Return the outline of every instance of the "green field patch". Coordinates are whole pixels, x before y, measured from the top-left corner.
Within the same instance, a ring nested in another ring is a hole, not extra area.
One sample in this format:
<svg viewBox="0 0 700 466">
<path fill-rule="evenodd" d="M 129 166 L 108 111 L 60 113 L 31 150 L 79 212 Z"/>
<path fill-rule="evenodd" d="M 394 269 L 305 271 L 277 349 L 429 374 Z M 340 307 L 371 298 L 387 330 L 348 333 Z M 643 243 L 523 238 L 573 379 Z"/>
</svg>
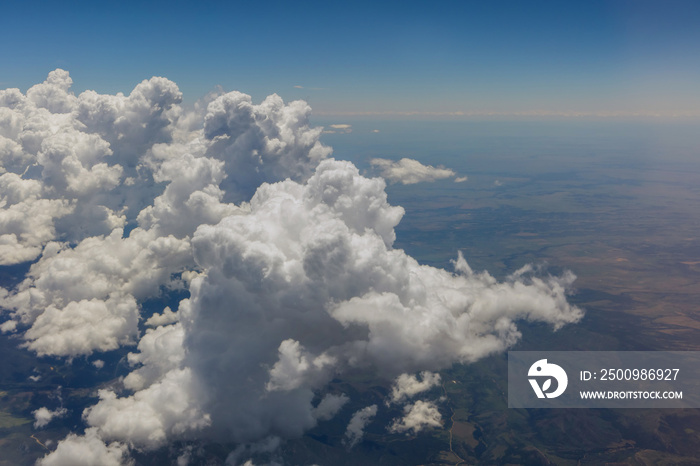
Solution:
<svg viewBox="0 0 700 466">
<path fill-rule="evenodd" d="M 16 417 L 4 411 L 0 411 L 0 428 L 11 428 L 23 425 L 32 422 L 30 419 L 20 417 Z"/>
</svg>

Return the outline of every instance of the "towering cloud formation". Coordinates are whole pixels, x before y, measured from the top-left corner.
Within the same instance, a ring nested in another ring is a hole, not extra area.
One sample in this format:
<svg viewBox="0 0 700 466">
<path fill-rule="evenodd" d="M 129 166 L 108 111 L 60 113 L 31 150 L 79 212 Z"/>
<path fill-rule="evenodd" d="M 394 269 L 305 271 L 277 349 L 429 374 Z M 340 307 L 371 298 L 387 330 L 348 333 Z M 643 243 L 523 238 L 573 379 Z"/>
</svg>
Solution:
<svg viewBox="0 0 700 466">
<path fill-rule="evenodd" d="M 188 112 L 179 107 L 180 94 L 175 84 L 161 77 L 139 83 L 130 95 L 71 94 L 69 74 L 58 69 L 24 95 L 13 89 L 0 92 L 0 197 L 0 261 L 7 265 L 35 259 L 24 281 L 12 290 L 0 290 L 0 302 L 8 317 L 1 329 L 19 332 L 30 352 L 71 358 L 138 344 L 128 359 L 134 370 L 123 381 L 124 392 L 100 390 L 100 401 L 83 413 L 89 428 L 84 436 L 68 436 L 42 464 L 62 464 L 83 453 L 112 462 L 127 461 L 127 448 L 153 449 L 177 439 L 217 439 L 249 445 L 236 450 L 235 457 L 297 435 L 333 417 L 348 401 L 347 395 L 327 392 L 328 381 L 349 369 L 377 371 L 396 383 L 389 402 L 401 403 L 439 383 L 436 371 L 457 362 L 469 362 L 505 349 L 519 339 L 516 320 L 548 322 L 555 328 L 579 320 L 582 311 L 566 303 L 566 290 L 575 277 L 536 277 L 527 267 L 500 283 L 487 273 L 474 273 L 460 253 L 451 272 L 422 265 L 394 246 L 395 228 L 405 211 L 388 203 L 384 179 L 363 177 L 353 164 L 328 158 L 332 151 L 320 143 L 321 128 L 308 127 L 310 108 L 303 101 L 286 104 L 275 94 L 256 106 L 247 95 L 236 92 L 215 96 L 205 108 Z M 404 417 L 385 427 L 399 433 L 440 426 L 441 416 L 434 402 L 418 400 L 404 407 Z M 176 290 L 189 290 L 190 297 L 146 322 L 154 328 L 138 334 L 143 300 Z M 389 178 L 409 182 L 455 175 L 449 170 L 405 163 L 394 166 L 383 164 Z M 355 414 L 347 430 L 348 446 L 359 441 L 367 423 L 381 407 L 373 405 Z M 413 374 L 423 370 L 420 382 Z"/>
</svg>

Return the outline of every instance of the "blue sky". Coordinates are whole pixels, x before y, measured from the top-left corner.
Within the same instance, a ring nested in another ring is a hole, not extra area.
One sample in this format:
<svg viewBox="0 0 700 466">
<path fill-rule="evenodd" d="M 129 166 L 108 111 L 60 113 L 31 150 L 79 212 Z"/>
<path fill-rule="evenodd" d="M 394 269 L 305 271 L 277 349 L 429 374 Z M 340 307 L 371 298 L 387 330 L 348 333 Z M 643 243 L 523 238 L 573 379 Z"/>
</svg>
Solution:
<svg viewBox="0 0 700 466">
<path fill-rule="evenodd" d="M 76 92 L 91 88 L 101 92 L 128 92 L 141 80 L 159 74 L 176 82 L 191 102 L 218 86 L 249 93 L 257 100 L 274 91 L 287 100 L 302 98 L 309 101 L 317 114 L 401 114 L 405 112 L 430 113 L 623 113 L 700 114 L 700 1 L 562 1 L 558 2 L 528 1 L 348 2 L 148 2 L 54 2 L 6 3 L 0 26 L 0 86 L 25 88 L 44 79 L 49 71 L 58 67 L 71 71 Z"/>
</svg>

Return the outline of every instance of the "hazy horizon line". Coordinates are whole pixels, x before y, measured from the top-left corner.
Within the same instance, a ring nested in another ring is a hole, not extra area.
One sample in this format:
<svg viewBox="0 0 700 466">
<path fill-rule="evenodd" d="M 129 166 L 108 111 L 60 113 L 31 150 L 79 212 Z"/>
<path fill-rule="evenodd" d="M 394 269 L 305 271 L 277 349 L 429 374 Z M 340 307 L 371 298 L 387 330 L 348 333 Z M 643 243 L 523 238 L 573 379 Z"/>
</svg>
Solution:
<svg viewBox="0 0 700 466">
<path fill-rule="evenodd" d="M 320 111 L 314 110 L 312 115 L 317 116 L 342 117 L 385 116 L 412 117 L 453 117 L 457 118 L 490 117 L 496 118 L 503 117 L 512 117 L 525 118 L 536 117 L 587 118 L 613 119 L 618 118 L 649 118 L 672 119 L 692 119 L 700 117 L 700 112 L 656 112 L 648 111 L 636 112 L 626 111 L 604 112 L 566 111 L 541 111 L 537 110 L 527 111 L 473 111 L 469 112 L 461 111 L 444 112 L 422 111 L 397 111 L 393 110 L 385 111 Z"/>
</svg>

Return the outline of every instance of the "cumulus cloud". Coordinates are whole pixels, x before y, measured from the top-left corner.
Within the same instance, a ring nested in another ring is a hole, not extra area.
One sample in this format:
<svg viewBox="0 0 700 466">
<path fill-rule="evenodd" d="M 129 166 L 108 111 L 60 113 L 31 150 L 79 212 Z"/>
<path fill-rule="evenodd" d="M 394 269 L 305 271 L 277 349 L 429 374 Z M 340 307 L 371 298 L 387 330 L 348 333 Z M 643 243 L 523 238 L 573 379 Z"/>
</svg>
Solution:
<svg viewBox="0 0 700 466">
<path fill-rule="evenodd" d="M 368 423 L 373 419 L 377 412 L 377 405 L 371 405 L 355 412 L 352 417 L 345 431 L 346 444 L 348 448 L 352 448 L 361 440 L 364 435 L 364 430 Z"/>
<path fill-rule="evenodd" d="M 182 98 L 176 85 L 164 78 L 153 78 L 137 85 L 128 97 L 123 95 L 105 96 L 88 90 L 76 97 L 70 90 L 72 80 L 65 70 L 56 70 L 50 73 L 46 81 L 29 89 L 26 96 L 14 88 L 0 92 L 0 125 L 3 138 L 0 142 L 3 178 L 0 184 L 0 223 L 5 226 L 0 237 L 0 264 L 12 264 L 32 260 L 40 255 L 44 246 L 51 240 L 67 240 L 76 242 L 91 236 L 110 233 L 113 229 L 121 227 L 155 197 L 159 189 L 143 162 L 154 143 L 172 143 L 178 119 L 177 104 Z"/>
<path fill-rule="evenodd" d="M 64 408 L 58 408 L 55 410 L 50 410 L 46 407 L 42 407 L 37 410 L 33 411 L 33 413 L 35 420 L 34 425 L 33 423 L 35 429 L 45 427 L 53 419 L 62 417 L 66 415 L 68 411 Z"/>
<path fill-rule="evenodd" d="M 329 382 L 349 370 L 377 373 L 395 381 L 390 400 L 400 403 L 439 384 L 438 370 L 459 362 L 467 363 L 507 348 L 519 339 L 518 320 L 546 322 L 555 329 L 581 319 L 581 311 L 567 302 L 566 294 L 575 277 L 568 272 L 559 277 L 537 275 L 535 269 L 524 267 L 500 283 L 486 272 L 475 273 L 459 252 L 452 271 L 425 266 L 393 246 L 404 209 L 388 204 L 385 179 L 364 177 L 352 163 L 329 158 L 332 150 L 319 142 L 322 129 L 309 126 L 310 107 L 302 101 L 287 103 L 274 94 L 258 104 L 239 91 L 212 95 L 190 112 L 180 108 L 181 93 L 172 81 L 156 77 L 138 84 L 129 95 L 71 94 L 69 74 L 59 69 L 24 95 L 18 90 L 0 91 L 0 260 L 4 265 L 34 260 L 24 280 L 12 289 L 0 289 L 0 305 L 7 319 L 1 330 L 18 334 L 32 353 L 71 358 L 133 346 L 127 358 L 132 371 L 117 384 L 99 391 L 99 401 L 82 413 L 88 428 L 82 436 L 70 435 L 40 464 L 117 464 L 128 462 L 128 448 L 154 449 L 173 441 L 202 439 L 237 443 L 240 453 L 232 461 L 296 436 L 335 416 L 350 399 L 347 395 L 330 393 Z M 372 162 L 390 182 L 413 183 L 457 176 L 452 170 L 426 166 L 407 158 L 397 162 L 376 159 Z M 416 400 L 391 427 L 395 432 L 417 432 L 442 421 L 435 405 Z M 146 332 L 139 331 L 144 301 L 186 291 L 175 312 L 168 307 L 145 320 Z M 355 413 L 348 427 L 347 442 L 354 446 L 378 408 L 374 404 Z"/>
<path fill-rule="evenodd" d="M 27 93 L 27 98 L 40 108 L 46 108 L 52 113 L 67 113 L 71 111 L 77 99 L 69 91 L 73 81 L 68 72 L 64 70 L 58 69 L 49 73 L 45 82 L 31 87 Z"/>
<path fill-rule="evenodd" d="M 122 344 L 132 344 L 138 320 L 138 311 L 136 302 L 131 298 L 124 298 L 118 295 L 111 295 L 103 301 L 96 299 L 69 302 L 62 310 L 50 304 L 23 335 L 27 341 L 25 346 L 34 351 L 39 355 L 57 354 L 71 356 L 90 354 L 94 349 L 105 351 L 116 349 Z"/>
<path fill-rule="evenodd" d="M 414 434 L 428 427 L 440 427 L 442 424 L 442 417 L 434 403 L 427 401 L 419 401 L 404 407 L 404 415 L 402 418 L 395 420 L 388 430 L 391 432 L 400 433 L 411 432 Z"/>
<path fill-rule="evenodd" d="M 92 466 L 96 465 L 107 466 L 133 466 L 134 462 L 128 455 L 128 446 L 117 442 L 106 444 L 97 434 L 96 429 L 87 429 L 84 436 L 70 434 L 64 439 L 59 442 L 56 450 L 45 456 L 36 463 L 40 466 Z"/>
<path fill-rule="evenodd" d="M 148 449 L 162 447 L 167 441 L 183 438 L 184 434 L 192 436 L 210 424 L 209 416 L 202 412 L 195 394 L 191 372 L 186 368 L 167 372 L 161 379 L 130 397 L 119 398 L 112 390 L 99 390 L 100 401 L 94 406 L 86 409 L 84 416 L 89 425 L 96 427 L 101 438 L 120 441 Z"/>
<path fill-rule="evenodd" d="M 339 395 L 327 394 L 313 411 L 313 416 L 319 420 L 328 420 L 334 417 L 337 412 L 349 401 L 349 398 L 343 394 Z"/>
<path fill-rule="evenodd" d="M 7 265 L 29 261 L 34 259 L 41 253 L 43 245 L 55 237 L 55 220 L 71 213 L 75 209 L 70 201 L 61 199 L 41 199 L 42 184 L 38 181 L 29 179 L 22 179 L 19 175 L 12 173 L 4 173 L 0 178 L 0 225 L 4 226 L 0 234 L 0 264 Z"/>
<path fill-rule="evenodd" d="M 423 182 L 432 182 L 441 179 L 455 177 L 456 173 L 450 169 L 435 167 L 421 164 L 418 160 L 403 158 L 397 162 L 386 159 L 376 158 L 370 160 L 370 164 L 377 169 L 380 175 L 391 183 L 412 184 Z M 466 181 L 466 177 L 461 177 L 454 180 L 458 182 Z"/>
<path fill-rule="evenodd" d="M 249 441 L 264 435 L 295 436 L 315 425 L 312 402 L 314 393 L 347 368 L 375 368 L 390 378 L 408 372 L 442 369 L 456 362 L 469 362 L 507 348 L 519 339 L 516 320 L 544 321 L 556 327 L 580 319 L 580 311 L 566 302 L 566 289 L 574 276 L 538 278 L 524 271 L 501 284 L 487 273 L 474 273 L 460 254 L 455 263 L 456 273 L 420 265 L 402 251 L 393 249 L 394 230 L 403 212 L 387 203 L 383 180 L 365 178 L 348 162 L 324 160 L 305 184 L 289 181 L 262 185 L 250 202 L 249 214 L 226 217 L 218 225 L 202 225 L 192 238 L 195 260 L 205 273 L 191 281 L 190 311 L 180 319 L 186 332 L 187 362 L 204 388 L 205 410 L 212 414 L 212 427 L 223 428 L 238 441 Z M 245 383 L 233 382 L 241 372 L 247 375 Z M 436 380 L 427 375 L 425 385 Z"/>
<path fill-rule="evenodd" d="M 14 331 L 17 322 L 30 327 L 23 335 L 29 348 L 40 354 L 74 356 L 115 349 L 120 345 L 135 343 L 140 300 L 186 285 L 178 276 L 195 268 L 189 241 L 197 227 L 245 211 L 245 206 L 230 204 L 224 196 L 247 200 L 260 182 L 306 178 L 317 162 L 331 152 L 317 140 L 321 129 L 308 127 L 309 106 L 302 102 L 285 103 L 274 95 L 255 106 L 249 96 L 235 92 L 214 97 L 200 113 L 200 127 L 194 127 L 178 105 L 182 97 L 176 85 L 164 78 L 152 78 L 137 85 L 130 95 L 101 95 L 89 90 L 76 97 L 70 93 L 71 78 L 59 69 L 25 95 L 16 90 L 2 91 L 3 167 L 7 172 L 0 176 L 0 263 L 11 264 L 40 258 L 21 285 L 0 298 L 2 307 L 10 311 L 13 322 L 3 324 L 3 330 Z M 137 225 L 126 235 L 124 228 L 127 221 Z M 166 323 L 155 317 L 151 324 Z M 173 319 L 166 312 L 161 319 Z"/>
<path fill-rule="evenodd" d="M 133 390 L 139 390 L 162 378 L 168 371 L 179 369 L 184 358 L 184 350 L 183 346 L 184 330 L 180 324 L 161 326 L 154 329 L 148 329 L 138 343 L 138 353 L 129 353 L 127 358 L 130 365 L 138 367 L 125 377 L 123 382 L 126 388 Z"/>
<path fill-rule="evenodd" d="M 171 324 L 176 322 L 180 319 L 177 313 L 172 311 L 171 308 L 166 306 L 161 314 L 154 313 L 147 321 L 146 319 L 145 325 L 153 327 L 157 327 Z"/>
<path fill-rule="evenodd" d="M 420 373 L 421 378 L 420 382 L 415 375 L 406 374 L 402 374 L 397 377 L 394 383 L 390 397 L 392 402 L 398 403 L 407 398 L 411 398 L 417 394 L 424 392 L 440 384 L 441 378 L 439 374 L 426 371 Z"/>
<path fill-rule="evenodd" d="M 206 155 L 225 162 L 226 179 L 222 185 L 226 192 L 228 199 L 236 202 L 248 200 L 262 183 L 279 181 L 284 179 L 303 180 L 309 177 L 319 161 L 330 155 L 331 149 L 322 145 L 319 140 L 322 128 L 309 128 L 310 107 L 304 101 L 295 101 L 285 105 L 282 99 L 274 94 L 268 97 L 260 105 L 254 105 L 250 96 L 235 91 L 220 96 L 209 104 L 204 119 L 204 136 L 210 144 Z"/>
<path fill-rule="evenodd" d="M 137 301 L 160 294 L 162 287 L 178 287 L 177 280 L 172 276 L 193 264 L 188 238 L 180 240 L 170 236 L 158 236 L 156 232 L 137 228 L 125 239 L 121 229 L 114 230 L 110 235 L 87 238 L 72 248 L 65 244 L 54 242 L 47 244 L 39 261 L 33 264 L 26 279 L 15 289 L 0 300 L 1 306 L 10 311 L 13 319 L 29 327 L 23 335 L 27 346 L 41 355 L 77 356 L 91 354 L 94 350 L 105 351 L 115 349 L 124 344 L 132 344 L 136 342 L 140 309 Z"/>
</svg>

